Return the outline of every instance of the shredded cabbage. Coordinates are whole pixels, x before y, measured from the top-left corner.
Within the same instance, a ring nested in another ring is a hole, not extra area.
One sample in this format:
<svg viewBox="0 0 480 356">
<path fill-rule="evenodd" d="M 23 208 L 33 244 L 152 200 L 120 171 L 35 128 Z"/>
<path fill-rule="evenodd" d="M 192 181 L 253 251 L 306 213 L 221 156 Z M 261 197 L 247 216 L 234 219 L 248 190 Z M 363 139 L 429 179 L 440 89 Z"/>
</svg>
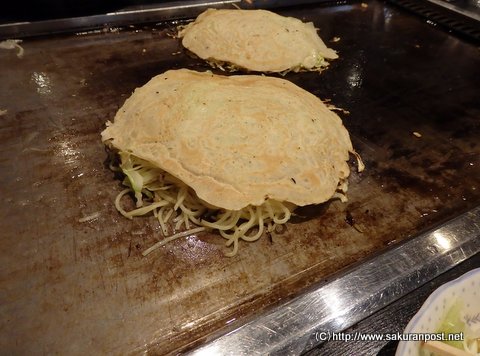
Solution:
<svg viewBox="0 0 480 356">
<path fill-rule="evenodd" d="M 226 241 L 226 246 L 233 249 L 225 254 L 231 257 L 237 253 L 239 240 L 251 242 L 260 238 L 265 230 L 270 234 L 277 225 L 285 224 L 291 216 L 291 211 L 296 207 L 288 202 L 283 203 L 273 200 L 267 200 L 260 206 L 250 206 L 237 211 L 227 210 L 212 206 L 198 197 L 193 190 L 180 180 L 147 161 L 134 156 L 129 152 L 119 152 L 121 162 L 119 166 L 125 176 L 123 183 L 128 188 L 119 193 L 115 200 L 115 206 L 122 215 L 129 219 L 152 212 L 159 222 L 163 233 L 166 238 L 145 251 L 144 255 L 175 239 L 202 231 L 213 229 L 218 230 L 220 234 Z M 127 212 L 122 206 L 121 199 L 130 192 L 134 192 L 136 209 Z M 200 226 L 191 230 L 192 224 Z M 183 227 L 188 230 L 177 233 Z M 168 236 L 171 229 L 174 235 Z"/>
<path fill-rule="evenodd" d="M 476 316 L 471 320 L 465 315 L 463 302 L 457 299 L 447 312 L 437 331 L 439 333 L 443 333 L 448 340 L 448 334 L 456 334 L 463 333 L 464 341 L 443 341 L 444 343 L 473 355 L 480 355 L 480 326 L 476 321 L 478 316 Z M 422 355 L 426 356 L 437 355 L 422 348 Z"/>
<path fill-rule="evenodd" d="M 448 334 L 455 334 L 465 332 L 465 324 L 461 318 L 461 312 L 463 308 L 463 304 L 461 301 L 457 300 L 450 309 L 449 309 L 438 330 L 441 333 L 445 333 L 446 338 Z M 445 341 L 445 343 L 450 345 L 456 348 L 463 350 L 463 341 Z"/>
</svg>

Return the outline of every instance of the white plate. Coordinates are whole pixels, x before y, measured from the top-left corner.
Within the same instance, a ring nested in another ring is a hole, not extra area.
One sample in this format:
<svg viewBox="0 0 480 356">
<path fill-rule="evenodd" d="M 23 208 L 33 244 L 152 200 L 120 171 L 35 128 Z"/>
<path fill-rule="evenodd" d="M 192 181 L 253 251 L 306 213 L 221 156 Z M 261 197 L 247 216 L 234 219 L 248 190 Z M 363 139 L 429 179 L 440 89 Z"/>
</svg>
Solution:
<svg viewBox="0 0 480 356">
<path fill-rule="evenodd" d="M 476 315 L 480 313 L 480 267 L 468 272 L 460 277 L 441 286 L 430 295 L 417 313 L 410 321 L 404 330 L 404 334 L 411 333 L 435 333 L 438 329 L 448 311 L 458 298 L 463 302 L 463 312 L 469 315 Z M 398 346 L 395 356 L 420 356 L 421 341 L 401 341 Z"/>
</svg>

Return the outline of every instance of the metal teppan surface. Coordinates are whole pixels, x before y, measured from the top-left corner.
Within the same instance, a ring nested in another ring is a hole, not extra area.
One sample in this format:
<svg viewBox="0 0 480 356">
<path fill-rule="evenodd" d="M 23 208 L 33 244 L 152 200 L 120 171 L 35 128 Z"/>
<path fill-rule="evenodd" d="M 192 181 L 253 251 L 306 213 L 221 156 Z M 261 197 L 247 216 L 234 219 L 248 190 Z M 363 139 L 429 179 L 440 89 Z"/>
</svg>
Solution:
<svg viewBox="0 0 480 356">
<path fill-rule="evenodd" d="M 6 354 L 163 354 L 183 352 L 200 346 L 261 316 L 277 312 L 296 297 L 309 296 L 313 302 L 324 302 L 362 267 L 365 273 L 364 286 L 375 287 L 371 300 L 354 286 L 339 296 L 339 307 L 346 307 L 345 315 L 328 309 L 310 313 L 313 320 L 294 319 L 304 311 L 283 312 L 282 333 L 267 332 L 271 348 L 280 352 L 308 348 L 317 327 L 342 328 L 468 256 L 478 248 L 475 237 L 480 199 L 480 103 L 478 98 L 480 63 L 478 47 L 385 2 L 371 1 L 364 5 L 313 6 L 283 9 L 278 13 L 314 22 L 325 42 L 340 54 L 324 73 L 288 73 L 285 78 L 349 113 L 338 112 L 367 168 L 359 174 L 352 156 L 347 203 L 335 202 L 297 209 L 295 217 L 281 230 L 254 243 L 241 243 L 238 255 L 226 259 L 223 239 L 214 233 L 202 233 L 173 241 L 145 257 L 140 253 L 164 237 L 153 215 L 127 220 L 116 211 L 113 201 L 122 188 L 120 181 L 105 163 L 107 156 L 99 134 L 133 90 L 167 69 L 187 68 L 202 71 L 211 69 L 202 61 L 189 57 L 174 34 L 176 25 L 171 22 L 78 34 L 24 38 L 22 59 L 14 50 L 0 49 L 0 190 L 1 194 L 0 219 L 0 350 Z M 405 263 L 399 266 L 384 261 L 389 270 L 384 275 L 375 257 L 384 253 Z M 439 230 L 446 239 L 441 239 L 433 233 L 446 222 L 452 220 L 458 228 L 467 217 L 464 233 L 446 225 Z M 424 268 L 417 256 L 408 256 L 410 243 L 426 253 Z M 240 341 L 261 352 L 264 340 Z M 391 276 L 396 271 L 405 272 L 396 279 L 382 281 L 383 276 Z M 368 281 L 381 281 L 378 287 Z M 299 345 L 290 341 L 298 336 Z M 381 293 L 384 287 L 392 296 Z"/>
<path fill-rule="evenodd" d="M 257 317 L 252 321 L 190 353 L 192 355 L 298 355 L 329 339 L 331 333 L 343 330 L 422 285 L 480 251 L 480 207 L 470 211 L 434 230 L 427 232 L 360 265 L 350 271 L 331 280 L 300 296 L 288 303 L 280 305 L 269 313 Z"/>
</svg>

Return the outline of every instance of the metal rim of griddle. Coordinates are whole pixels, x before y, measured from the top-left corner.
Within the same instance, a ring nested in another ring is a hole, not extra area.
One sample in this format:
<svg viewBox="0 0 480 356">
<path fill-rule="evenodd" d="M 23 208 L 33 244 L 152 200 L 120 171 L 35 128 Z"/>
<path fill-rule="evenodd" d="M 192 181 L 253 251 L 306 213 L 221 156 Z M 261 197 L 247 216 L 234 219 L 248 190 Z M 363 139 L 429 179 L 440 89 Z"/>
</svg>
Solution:
<svg viewBox="0 0 480 356">
<path fill-rule="evenodd" d="M 448 30 L 472 40 L 476 41 L 480 41 L 480 6 L 476 12 L 462 7 L 444 0 L 388 0 L 388 1 L 430 21 L 433 26 L 438 24 Z"/>
<path fill-rule="evenodd" d="M 120 27 L 140 23 L 150 23 L 175 20 L 182 18 L 194 17 L 208 8 L 216 8 L 230 6 L 241 2 L 241 0 L 225 0 L 219 1 L 199 2 L 194 0 L 190 0 L 179 3 L 167 3 L 153 7 L 147 7 L 134 10 L 128 10 L 98 15 L 58 19 L 30 22 L 23 22 L 0 24 L 0 40 L 14 38 L 16 39 L 28 37 L 61 33 L 83 32 L 108 27 Z"/>
<path fill-rule="evenodd" d="M 299 355 L 321 344 L 328 333 L 342 331 L 421 286 L 472 256 L 480 252 L 480 206 L 461 215 L 434 229 L 413 238 L 359 265 L 352 268 L 328 282 L 324 283 L 288 302 L 278 306 L 270 311 L 223 335 L 190 352 L 189 355 Z"/>
<path fill-rule="evenodd" d="M 13 38 L 17 39 L 29 37 L 62 33 L 71 33 L 88 31 L 111 27 L 121 27 L 136 24 L 156 23 L 184 19 L 189 19 L 194 18 L 204 11 L 209 8 L 231 8 L 239 7 L 247 9 L 252 8 L 267 8 L 295 6 L 322 3 L 346 3 L 346 0 L 341 1 L 323 0 L 283 0 L 280 2 L 276 0 L 247 1 L 243 0 L 214 0 L 210 1 L 200 0 L 187 0 L 183 1 L 177 1 L 167 2 L 149 6 L 138 6 L 124 9 L 114 12 L 105 14 L 89 16 L 57 19 L 31 22 L 21 22 L 0 24 L 0 40 Z"/>
<path fill-rule="evenodd" d="M 58 33 L 88 31 L 108 27 L 120 27 L 135 24 L 155 23 L 183 19 L 192 18 L 209 8 L 231 8 L 235 7 L 248 8 L 270 8 L 296 6 L 321 3 L 328 4 L 342 4 L 360 1 L 336 0 L 284 0 L 280 2 L 276 0 L 254 0 L 250 1 L 238 0 L 215 0 L 211 1 L 197 0 L 188 0 L 180 2 L 169 2 L 147 6 L 138 6 L 124 9 L 111 13 L 89 16 L 30 22 L 23 22 L 0 24 L 0 40 L 11 38 L 20 38 Z M 390 2 L 400 6 L 414 13 L 454 31 L 456 33 L 477 41 L 480 41 L 480 13 L 473 12 L 441 0 L 387 0 Z"/>
</svg>

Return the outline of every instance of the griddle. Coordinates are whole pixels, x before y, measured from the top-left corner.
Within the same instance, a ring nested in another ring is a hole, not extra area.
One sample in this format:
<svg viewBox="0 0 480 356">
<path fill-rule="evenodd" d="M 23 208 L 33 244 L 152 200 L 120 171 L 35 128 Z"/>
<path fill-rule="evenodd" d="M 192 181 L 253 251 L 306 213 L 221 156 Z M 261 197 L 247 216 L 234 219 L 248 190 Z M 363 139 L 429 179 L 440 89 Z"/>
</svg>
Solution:
<svg viewBox="0 0 480 356">
<path fill-rule="evenodd" d="M 3 203 L 0 209 L 0 236 L 3 248 L 0 257 L 0 349 L 6 354 L 161 354 L 183 352 L 198 354 L 298 354 L 318 344 L 318 330 L 341 330 L 480 251 L 480 103 L 479 98 L 480 58 L 477 46 L 388 3 L 371 1 L 365 6 L 359 3 L 306 5 L 276 10 L 281 14 L 314 22 L 325 42 L 341 55 L 324 73 L 289 73 L 285 78 L 351 114 L 339 113 L 365 163 L 366 171 L 357 174 L 353 158 L 347 204 L 336 201 L 314 207 L 302 208 L 286 228 L 255 243 L 242 243 L 236 257 L 225 258 L 223 239 L 211 232 L 176 240 L 144 258 L 140 253 L 162 237 L 154 217 L 149 216 L 128 220 L 119 215 L 112 202 L 122 187 L 107 165 L 107 156 L 99 134 L 133 90 L 167 69 L 188 68 L 203 71 L 211 68 L 186 54 L 177 39 L 171 37 L 178 22 L 138 25 L 87 32 L 26 38 L 22 45 L 26 52 L 20 60 L 13 51 L 0 50 L 1 85 L 0 109 L 8 111 L 0 117 L 0 186 Z M 79 222 L 92 214 L 100 214 L 95 220 Z"/>
</svg>

